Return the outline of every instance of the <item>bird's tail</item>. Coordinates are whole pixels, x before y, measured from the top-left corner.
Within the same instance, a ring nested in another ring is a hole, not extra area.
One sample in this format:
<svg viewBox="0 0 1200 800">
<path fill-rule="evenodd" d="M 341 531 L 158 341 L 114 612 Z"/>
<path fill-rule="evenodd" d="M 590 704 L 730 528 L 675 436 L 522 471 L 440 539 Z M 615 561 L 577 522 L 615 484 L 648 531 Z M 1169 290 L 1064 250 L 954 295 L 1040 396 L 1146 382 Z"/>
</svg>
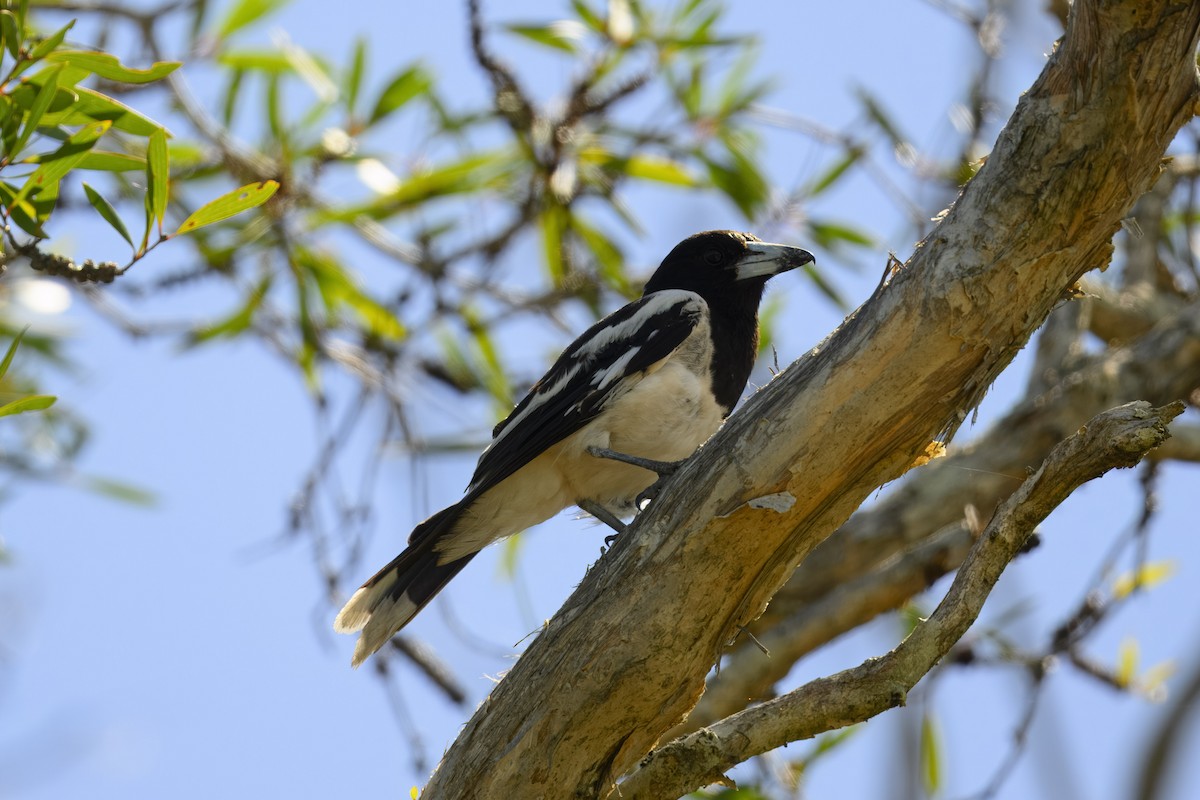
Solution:
<svg viewBox="0 0 1200 800">
<path fill-rule="evenodd" d="M 378 650 L 414 617 L 473 558 L 474 553 L 445 564 L 438 563 L 439 556 L 435 548 L 442 534 L 449 532 L 461 514 L 464 504 L 460 502 L 437 513 L 417 526 L 410 538 L 410 544 L 404 551 L 363 584 L 350 598 L 334 620 L 334 629 L 341 633 L 361 632 L 351 664 L 356 667 Z"/>
</svg>

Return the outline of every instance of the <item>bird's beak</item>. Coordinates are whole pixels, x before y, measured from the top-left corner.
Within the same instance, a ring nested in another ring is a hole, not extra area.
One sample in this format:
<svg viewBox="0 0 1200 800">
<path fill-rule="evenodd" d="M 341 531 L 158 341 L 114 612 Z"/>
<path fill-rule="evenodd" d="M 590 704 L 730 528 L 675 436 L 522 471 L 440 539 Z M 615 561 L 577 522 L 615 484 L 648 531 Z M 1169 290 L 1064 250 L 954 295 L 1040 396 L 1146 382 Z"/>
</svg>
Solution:
<svg viewBox="0 0 1200 800">
<path fill-rule="evenodd" d="M 771 277 L 815 261 L 812 254 L 800 248 L 787 245 L 758 242 L 750 242 L 745 245 L 746 254 L 736 263 L 736 280 L 743 280 L 759 277 Z"/>
</svg>

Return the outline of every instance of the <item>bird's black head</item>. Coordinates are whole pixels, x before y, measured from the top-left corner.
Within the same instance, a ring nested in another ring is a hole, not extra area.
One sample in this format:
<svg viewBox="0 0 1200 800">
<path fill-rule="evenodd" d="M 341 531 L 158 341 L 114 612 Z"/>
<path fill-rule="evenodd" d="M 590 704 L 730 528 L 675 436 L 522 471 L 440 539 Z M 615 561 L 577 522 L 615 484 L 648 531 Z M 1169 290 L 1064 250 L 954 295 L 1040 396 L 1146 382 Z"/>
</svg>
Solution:
<svg viewBox="0 0 1200 800">
<path fill-rule="evenodd" d="M 708 231 L 691 236 L 679 243 L 667 256 L 645 286 L 645 294 L 666 289 L 682 289 L 698 293 L 715 308 L 724 307 L 741 312 L 750 307 L 755 313 L 765 285 L 770 277 L 812 262 L 814 257 L 805 250 L 785 245 L 764 243 L 752 234 L 733 231 Z"/>
<path fill-rule="evenodd" d="M 645 294 L 670 289 L 691 291 L 701 296 L 708 304 L 710 331 L 714 347 L 711 366 L 713 394 L 728 415 L 743 392 L 755 361 L 758 339 L 758 308 L 767 280 L 773 276 L 815 261 L 811 253 L 796 247 L 762 242 L 751 234 L 732 231 L 708 231 L 688 237 L 672 250 L 646 284 Z"/>
</svg>

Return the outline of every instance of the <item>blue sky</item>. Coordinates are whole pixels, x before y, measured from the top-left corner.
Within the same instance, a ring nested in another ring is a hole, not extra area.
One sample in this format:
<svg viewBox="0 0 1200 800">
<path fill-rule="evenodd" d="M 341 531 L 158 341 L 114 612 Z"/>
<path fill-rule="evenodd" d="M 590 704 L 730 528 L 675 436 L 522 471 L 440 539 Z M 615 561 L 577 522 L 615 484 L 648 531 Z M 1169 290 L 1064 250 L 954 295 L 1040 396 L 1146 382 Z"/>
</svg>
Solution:
<svg viewBox="0 0 1200 800">
<path fill-rule="evenodd" d="M 28 487 L 2 507 L 3 534 L 17 561 L 0 572 L 0 797 L 179 798 L 222 796 L 396 796 L 425 781 L 377 681 L 348 667 L 352 639 L 334 636 L 307 550 L 280 540 L 285 508 L 317 446 L 311 408 L 295 376 L 255 345 L 239 343 L 180 353 L 163 343 L 133 343 L 79 306 L 49 323 L 70 329 L 82 378 L 49 375 L 47 388 L 91 419 L 95 433 L 80 468 L 144 485 L 160 497 L 156 508 L 142 510 L 62 487 Z M 919 147 L 934 150 L 953 136 L 947 109 L 967 78 L 959 59 L 973 50 L 961 28 L 927 3 L 794 3 L 764 0 L 736 3 L 733 27 L 762 37 L 762 71 L 780 79 L 767 104 L 838 128 L 860 115 L 852 91 L 862 84 L 881 97 Z M 455 666 L 472 697 L 464 709 L 444 702 L 415 673 L 403 676 L 402 699 L 433 762 L 520 649 L 518 642 L 553 612 L 596 557 L 606 530 L 564 514 L 531 533 L 518 567 L 519 590 L 499 573 L 497 547 L 475 561 L 410 628 Z M 1142 739 L 1165 709 L 1104 688 L 1063 666 L 1052 677 L 1026 754 L 1000 798 L 1065 797 L 1056 778 L 1069 776 L 1080 798 L 1125 798 Z M 443 84 L 480 99 L 484 87 L 468 57 L 461 4 L 363 2 L 343 14 L 328 14 L 329 4 L 299 0 L 244 38 L 266 45 L 272 25 L 334 62 L 344 61 L 358 35 L 372 39 L 372 75 L 378 81 L 411 58 L 424 58 Z M 1014 565 L 985 609 L 985 619 L 1030 603 L 1018 626 L 1037 643 L 1073 608 L 1116 532 L 1133 522 L 1141 506 L 1134 474 L 1126 473 L 1083 488 L 1044 525 L 1044 546 Z M 1088 646 L 1098 660 L 1112 664 L 1125 638 L 1137 637 L 1145 666 L 1182 657 L 1184 674 L 1200 647 L 1200 546 L 1192 535 L 1197 468 L 1171 465 L 1164 474 L 1150 557 L 1177 561 L 1176 576 L 1111 619 Z M 937 715 L 947 751 L 949 798 L 977 792 L 1004 758 L 1023 702 L 1015 669 L 948 671 L 925 700 Z M 370 564 L 382 564 L 397 552 L 413 523 L 460 496 L 475 459 L 465 454 L 414 464 L 399 456 L 386 462 Z M 887 713 L 813 769 L 809 784 L 811 797 L 888 797 L 898 774 L 898 715 Z M 888 251 L 910 252 L 899 217 L 875 184 L 855 179 L 823 201 L 821 214 L 854 222 L 879 236 L 878 251 L 857 258 L 865 272 L 818 252 L 818 259 L 855 306 L 869 295 Z M 714 199 L 678 195 L 651 197 L 639 211 L 653 233 L 633 246 L 637 263 L 652 265 L 681 237 L 703 228 L 746 227 L 734 209 Z M 798 276 L 785 276 L 770 291 L 785 302 L 776 343 L 781 363 L 795 359 L 828 333 L 843 317 Z M 1005 42 L 997 125 L 1039 70 L 1056 34 L 1035 3 L 1025 3 Z M 788 684 L 856 663 L 894 643 L 899 624 L 881 619 L 800 663 Z M 816 173 L 830 155 L 791 131 L 767 131 L 768 164 L 779 184 L 790 188 Z M 537 73 L 536 90 L 548 96 L 572 75 L 567 62 L 503 41 L 503 54 Z M 474 407 L 447 406 L 417 417 L 432 429 L 484 431 L 489 421 Z M 565 2 L 485 3 L 492 21 L 525 21 L 563 16 Z M 1023 355 L 986 398 L 976 430 L 986 427 L 1025 384 Z M 535 366 L 564 341 L 524 345 L 520 360 Z M 214 93 L 202 73 L 189 73 L 203 97 Z M 472 638 L 448 630 L 450 613 Z M 426 490 L 413 497 L 414 470 Z M 1190 797 L 1181 781 L 1171 798 Z"/>
</svg>

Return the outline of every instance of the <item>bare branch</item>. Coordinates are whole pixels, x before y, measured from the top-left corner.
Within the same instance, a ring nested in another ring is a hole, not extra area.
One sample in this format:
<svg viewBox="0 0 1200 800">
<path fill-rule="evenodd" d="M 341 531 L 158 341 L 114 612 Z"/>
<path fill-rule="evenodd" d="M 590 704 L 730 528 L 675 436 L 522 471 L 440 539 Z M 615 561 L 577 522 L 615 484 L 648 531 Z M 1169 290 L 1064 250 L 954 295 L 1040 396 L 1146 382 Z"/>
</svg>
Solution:
<svg viewBox="0 0 1200 800">
<path fill-rule="evenodd" d="M 891 653 L 830 677 L 819 679 L 781 697 L 742 712 L 653 752 L 621 786 L 622 798 L 674 798 L 721 778 L 727 769 L 751 757 L 792 742 L 868 719 L 892 707 L 904 705 L 908 691 L 945 655 L 970 627 L 1007 564 L 1016 556 L 1035 527 L 1076 488 L 1114 468 L 1133 466 L 1150 450 L 1168 438 L 1168 423 L 1185 409 L 1181 402 L 1157 409 L 1138 401 L 1101 414 L 1051 452 L 1045 463 L 1001 506 L 971 551 L 939 607 Z"/>
</svg>

